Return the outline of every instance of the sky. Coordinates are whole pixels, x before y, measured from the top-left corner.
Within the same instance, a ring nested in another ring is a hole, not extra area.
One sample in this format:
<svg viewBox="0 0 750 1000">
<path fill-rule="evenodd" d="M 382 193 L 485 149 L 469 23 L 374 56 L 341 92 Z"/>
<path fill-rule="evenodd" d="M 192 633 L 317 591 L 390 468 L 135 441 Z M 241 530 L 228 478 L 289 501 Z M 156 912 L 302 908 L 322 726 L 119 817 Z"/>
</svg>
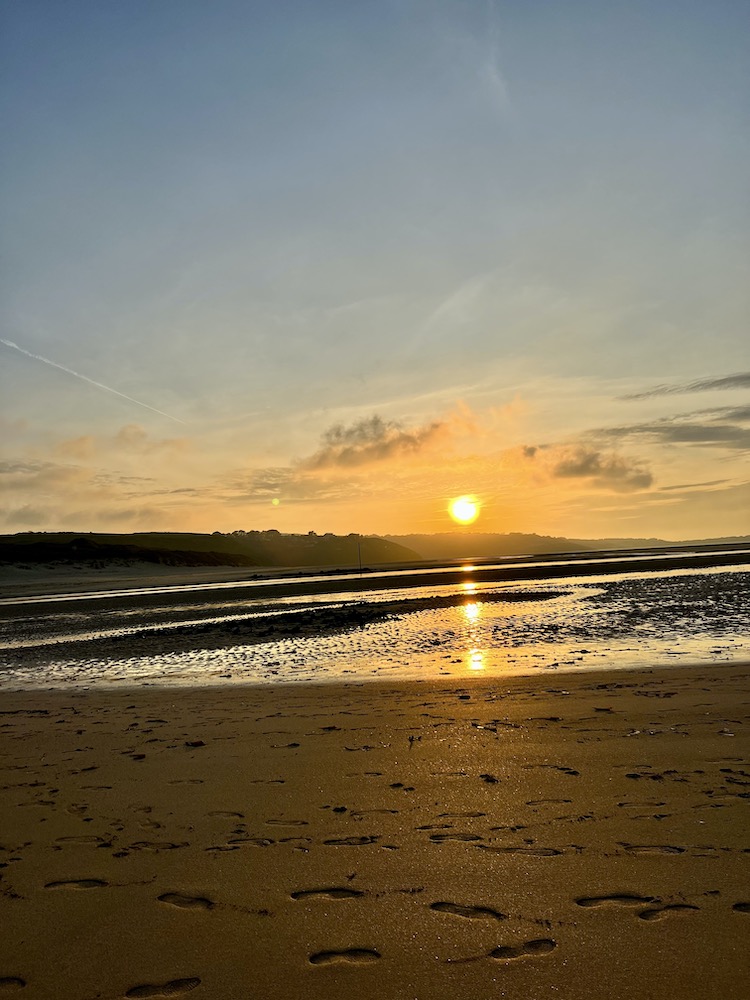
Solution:
<svg viewBox="0 0 750 1000">
<path fill-rule="evenodd" d="M 750 6 L 743 0 L 633 0 L 625 5 L 591 0 L 282 0 L 275 4 L 246 0 L 0 0 L 0 103 L 4 152 L 0 181 L 0 530 L 363 532 L 515 531 L 578 537 L 716 537 L 750 533 L 750 354 L 749 319 Z M 480 517 L 460 530 L 447 515 L 451 497 L 476 497 Z"/>
</svg>

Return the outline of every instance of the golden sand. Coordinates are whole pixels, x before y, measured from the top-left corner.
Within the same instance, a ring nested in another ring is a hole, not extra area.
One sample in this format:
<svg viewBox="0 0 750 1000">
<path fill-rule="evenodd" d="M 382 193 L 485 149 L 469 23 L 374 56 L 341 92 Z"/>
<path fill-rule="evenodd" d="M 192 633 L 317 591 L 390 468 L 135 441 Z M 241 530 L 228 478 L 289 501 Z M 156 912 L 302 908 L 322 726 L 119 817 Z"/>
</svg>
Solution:
<svg viewBox="0 0 750 1000">
<path fill-rule="evenodd" d="M 0 706 L 0 994 L 54 1000 L 192 996 L 214 1000 L 362 1000 L 496 998 L 728 998 L 748 995 L 750 909 L 747 746 L 750 667 L 717 665 L 636 673 L 583 673 L 521 679 L 385 686 L 370 684 L 3 694 Z"/>
</svg>

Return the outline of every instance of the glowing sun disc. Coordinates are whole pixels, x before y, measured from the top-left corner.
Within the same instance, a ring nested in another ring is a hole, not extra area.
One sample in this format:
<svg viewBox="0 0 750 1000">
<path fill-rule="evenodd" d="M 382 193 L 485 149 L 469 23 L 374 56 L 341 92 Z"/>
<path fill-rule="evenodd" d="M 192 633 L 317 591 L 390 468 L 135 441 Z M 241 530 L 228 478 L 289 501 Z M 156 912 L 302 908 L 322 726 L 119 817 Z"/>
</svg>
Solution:
<svg viewBox="0 0 750 1000">
<path fill-rule="evenodd" d="M 458 523 L 463 524 L 469 524 L 475 521 L 479 514 L 479 505 L 475 498 L 471 496 L 461 496 L 450 501 L 448 509 L 451 518 Z"/>
</svg>

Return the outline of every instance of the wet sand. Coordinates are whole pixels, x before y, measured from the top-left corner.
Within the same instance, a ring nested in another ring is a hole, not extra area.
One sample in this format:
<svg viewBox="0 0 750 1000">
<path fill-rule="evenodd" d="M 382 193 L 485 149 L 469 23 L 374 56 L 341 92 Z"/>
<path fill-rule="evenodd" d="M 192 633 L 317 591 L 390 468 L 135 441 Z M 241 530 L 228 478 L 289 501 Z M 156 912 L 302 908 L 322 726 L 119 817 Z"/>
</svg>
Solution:
<svg viewBox="0 0 750 1000">
<path fill-rule="evenodd" d="M 0 991 L 10 996 L 75 1000 L 193 995 L 214 1000 L 317 998 L 527 998 L 740 997 L 748 988 L 750 927 L 748 718 L 750 666 L 713 665 L 637 672 L 593 673 L 483 681 L 228 688 L 5 693 L 0 706 L 0 921 Z"/>
<path fill-rule="evenodd" d="M 178 601 L 180 588 L 237 584 L 236 596 L 249 596 L 245 584 L 253 582 L 253 593 L 259 596 L 330 593 L 357 590 L 364 592 L 386 588 L 418 586 L 425 583 L 425 572 L 431 573 L 434 583 L 453 584 L 465 581 L 468 568 L 475 582 L 510 583 L 527 580 L 550 580 L 602 574 L 660 572 L 678 569 L 747 565 L 748 555 L 746 546 L 730 545 L 709 551 L 647 550 L 541 554 L 537 556 L 499 558 L 494 564 L 481 559 L 471 567 L 453 562 L 429 562 L 378 565 L 358 572 L 355 566 L 317 568 L 305 567 L 177 567 L 147 563 L 123 565 L 110 562 L 96 566 L 89 564 L 0 564 L 0 600 L 147 588 L 172 588 Z M 218 596 L 232 597 L 231 587 Z"/>
</svg>

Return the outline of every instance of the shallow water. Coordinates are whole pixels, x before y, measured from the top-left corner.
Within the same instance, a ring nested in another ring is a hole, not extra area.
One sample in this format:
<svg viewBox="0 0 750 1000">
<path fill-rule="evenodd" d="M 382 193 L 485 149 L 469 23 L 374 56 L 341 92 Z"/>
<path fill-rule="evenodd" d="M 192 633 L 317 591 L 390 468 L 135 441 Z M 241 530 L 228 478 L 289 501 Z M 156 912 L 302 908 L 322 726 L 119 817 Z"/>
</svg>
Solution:
<svg viewBox="0 0 750 1000">
<path fill-rule="evenodd" d="M 473 583 L 469 572 L 462 584 L 305 596 L 202 602 L 200 591 L 191 591 L 179 605 L 113 607 L 80 614 L 68 602 L 38 615 L 7 616 L 0 628 L 0 686 L 7 688 L 90 685 L 276 683 L 345 680 L 490 677 L 592 668 L 609 669 L 693 662 L 736 662 L 750 658 L 750 571 L 745 567 L 734 569 L 683 570 L 508 584 Z M 140 635 L 177 629 L 191 622 L 215 623 L 219 630 L 234 621 L 275 618 L 304 608 L 312 616 L 335 606 L 452 595 L 460 596 L 459 605 L 405 613 L 327 635 L 289 638 L 246 645 L 233 644 L 230 634 L 222 647 L 156 655 L 56 659 L 55 643 L 63 639 L 130 635 L 135 649 Z M 520 602 L 497 601 L 508 591 L 523 591 L 530 599 Z M 550 600 L 541 597 L 552 589 L 561 595 Z"/>
</svg>

